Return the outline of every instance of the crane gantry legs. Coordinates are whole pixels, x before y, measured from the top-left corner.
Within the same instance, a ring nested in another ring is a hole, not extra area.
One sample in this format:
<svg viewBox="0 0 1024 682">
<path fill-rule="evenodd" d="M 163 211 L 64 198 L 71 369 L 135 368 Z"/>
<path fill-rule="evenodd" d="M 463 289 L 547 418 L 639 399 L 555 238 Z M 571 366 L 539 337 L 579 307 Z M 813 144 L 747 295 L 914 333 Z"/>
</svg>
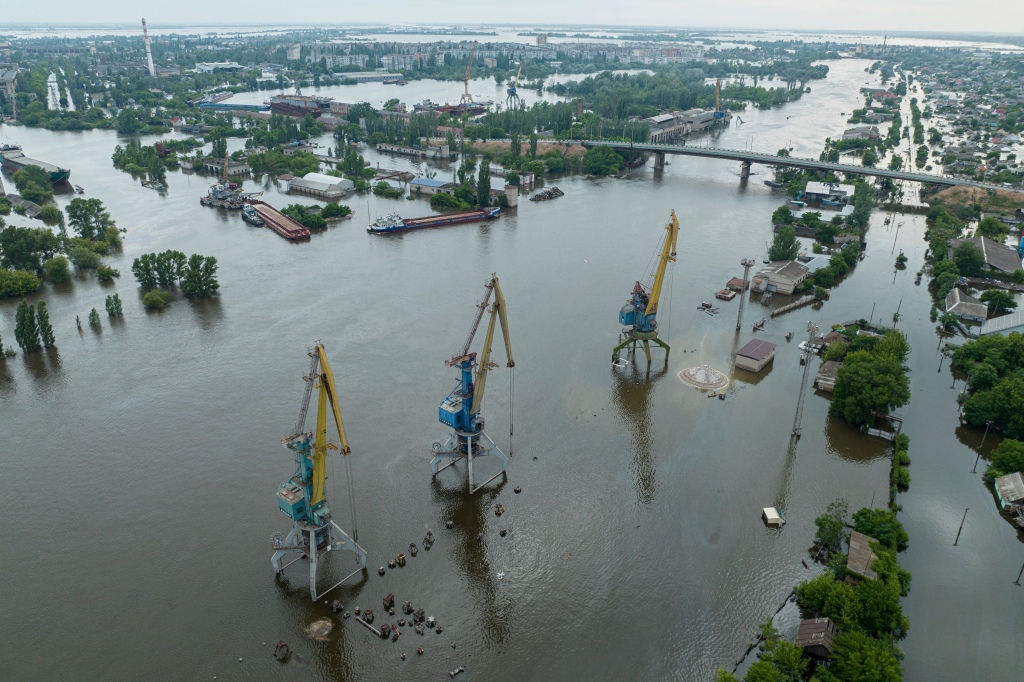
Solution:
<svg viewBox="0 0 1024 682">
<path fill-rule="evenodd" d="M 434 455 L 431 462 L 432 475 L 436 476 L 441 471 L 456 464 L 459 460 L 465 458 L 467 465 L 468 490 L 471 495 L 499 477 L 505 476 L 508 463 L 508 458 L 483 431 L 476 433 L 469 433 L 461 431 L 457 431 L 452 433 L 443 445 L 438 443 L 434 443 Z M 489 456 L 498 458 L 501 463 L 501 470 L 479 485 L 474 488 L 473 471 L 473 460 Z M 439 466 L 446 460 L 446 464 Z"/>
</svg>

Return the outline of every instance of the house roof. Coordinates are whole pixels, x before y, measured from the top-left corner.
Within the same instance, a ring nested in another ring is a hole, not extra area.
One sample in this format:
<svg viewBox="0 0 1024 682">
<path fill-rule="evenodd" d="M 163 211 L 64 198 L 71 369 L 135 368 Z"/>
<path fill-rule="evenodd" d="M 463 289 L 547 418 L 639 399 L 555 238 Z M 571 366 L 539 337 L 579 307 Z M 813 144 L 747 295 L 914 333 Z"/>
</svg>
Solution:
<svg viewBox="0 0 1024 682">
<path fill-rule="evenodd" d="M 1024 478 L 1020 472 L 1015 472 L 995 479 L 995 485 L 1003 501 L 1007 503 L 1016 503 L 1024 500 Z"/>
<path fill-rule="evenodd" d="M 1004 272 L 1011 273 L 1022 267 L 1021 257 L 1012 249 L 1004 244 L 1000 244 L 987 237 L 979 235 L 968 239 L 954 239 L 949 242 L 951 251 L 964 242 L 970 242 L 982 250 L 987 265 Z"/>
<path fill-rule="evenodd" d="M 843 194 L 847 196 L 852 196 L 855 191 L 855 186 L 846 184 L 828 183 L 813 181 L 809 181 L 805 189 L 805 194 L 822 194 L 826 195 L 839 194 Z"/>
<path fill-rule="evenodd" d="M 977 318 L 983 320 L 987 317 L 988 311 L 988 305 L 985 303 L 964 293 L 955 286 L 947 295 L 945 301 L 946 311 L 959 315 L 964 315 Z"/>
<path fill-rule="evenodd" d="M 818 370 L 815 377 L 815 380 L 822 379 L 834 379 L 837 377 L 838 369 L 842 366 L 842 362 L 830 360 L 823 363 Z"/>
<path fill-rule="evenodd" d="M 877 573 L 871 569 L 871 565 L 877 557 L 871 550 L 869 543 L 878 541 L 856 531 L 852 531 L 849 543 L 849 551 L 847 565 L 847 569 L 867 578 L 872 579 L 877 579 Z"/>
<path fill-rule="evenodd" d="M 819 646 L 824 647 L 826 651 L 831 652 L 833 647 L 836 630 L 835 626 L 829 618 L 813 618 L 802 620 L 799 624 L 795 640 L 795 645 L 803 647 L 810 647 Z"/>
<path fill-rule="evenodd" d="M 737 351 L 737 355 L 760 361 L 773 354 L 777 348 L 776 344 L 766 341 L 755 339 L 749 342 Z"/>
<path fill-rule="evenodd" d="M 1009 314 L 987 320 L 983 322 L 979 333 L 981 335 L 1003 332 L 1018 327 L 1024 326 L 1024 309 L 1014 311 Z"/>
<path fill-rule="evenodd" d="M 760 270 L 757 274 L 771 279 L 784 279 L 795 283 L 806 277 L 809 272 L 808 268 L 799 262 L 790 260 L 783 261 L 774 261 Z"/>
</svg>

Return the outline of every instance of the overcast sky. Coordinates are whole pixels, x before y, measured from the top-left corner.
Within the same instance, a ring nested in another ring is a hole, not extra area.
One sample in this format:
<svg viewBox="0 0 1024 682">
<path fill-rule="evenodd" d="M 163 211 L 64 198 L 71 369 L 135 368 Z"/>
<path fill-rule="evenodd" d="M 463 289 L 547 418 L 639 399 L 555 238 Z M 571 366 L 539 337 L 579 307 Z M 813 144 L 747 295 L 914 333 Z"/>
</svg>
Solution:
<svg viewBox="0 0 1024 682">
<path fill-rule="evenodd" d="M 632 0 L 514 0 L 505 3 L 474 0 L 301 0 L 294 2 L 259 0 L 210 2 L 206 0 L 179 0 L 163 3 L 142 3 L 125 0 L 48 0 L 44 2 L 5 0 L 0 16 L 0 34 L 8 22 L 53 23 L 134 23 L 142 13 L 151 24 L 182 24 L 297 23 L 312 22 L 334 25 L 355 22 L 418 22 L 475 24 L 497 22 L 509 24 L 554 23 L 704 27 L 930 31 L 957 32 L 965 31 L 1024 34 L 1024 0 L 834 0 L 827 2 L 804 0 Z"/>
</svg>

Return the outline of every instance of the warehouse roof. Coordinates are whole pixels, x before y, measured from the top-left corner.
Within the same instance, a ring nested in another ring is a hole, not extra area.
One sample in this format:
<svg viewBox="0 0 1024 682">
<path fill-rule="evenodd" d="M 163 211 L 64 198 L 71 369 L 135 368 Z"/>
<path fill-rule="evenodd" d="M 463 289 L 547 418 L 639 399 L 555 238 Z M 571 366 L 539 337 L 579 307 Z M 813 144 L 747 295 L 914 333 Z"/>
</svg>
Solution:
<svg viewBox="0 0 1024 682">
<path fill-rule="evenodd" d="M 737 355 L 749 358 L 758 361 L 762 360 L 775 352 L 776 348 L 776 344 L 762 340 L 754 339 L 737 351 Z"/>
<path fill-rule="evenodd" d="M 420 177 L 412 180 L 410 184 L 428 187 L 439 188 L 446 184 L 444 181 L 430 178 Z"/>
</svg>

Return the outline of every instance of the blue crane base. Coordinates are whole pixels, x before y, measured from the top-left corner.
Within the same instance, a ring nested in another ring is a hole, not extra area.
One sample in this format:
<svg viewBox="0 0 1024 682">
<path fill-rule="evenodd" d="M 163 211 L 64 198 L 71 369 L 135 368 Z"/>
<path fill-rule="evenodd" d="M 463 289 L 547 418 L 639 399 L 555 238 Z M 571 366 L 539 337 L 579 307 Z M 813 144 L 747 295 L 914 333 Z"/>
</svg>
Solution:
<svg viewBox="0 0 1024 682">
<path fill-rule="evenodd" d="M 443 445 L 439 443 L 434 444 L 434 456 L 431 462 L 431 469 L 434 476 L 464 458 L 467 462 L 467 470 L 468 490 L 470 495 L 474 494 L 486 485 L 499 477 L 506 475 L 508 459 L 504 454 L 482 430 L 475 433 L 458 430 L 452 433 Z M 474 487 L 473 476 L 473 461 L 483 457 L 497 457 L 501 463 L 501 470 L 478 486 Z M 447 460 L 443 467 L 439 465 Z"/>
<path fill-rule="evenodd" d="M 635 356 L 636 346 L 641 343 L 647 360 L 648 367 L 650 367 L 651 361 L 650 347 L 649 344 L 653 343 L 665 349 L 666 353 L 665 360 L 667 365 L 670 349 L 669 345 L 657 337 L 657 332 L 649 332 L 625 331 L 620 337 L 621 342 L 613 349 L 613 364 L 619 364 L 619 357 L 620 351 L 624 348 L 629 347 L 627 355 L 631 357 Z"/>
<path fill-rule="evenodd" d="M 304 557 L 309 559 L 311 599 L 316 601 L 358 573 L 365 571 L 367 556 L 365 550 L 351 538 L 334 522 L 331 521 L 321 526 L 313 526 L 295 523 L 286 537 L 282 539 L 278 533 L 272 540 L 274 551 L 271 560 L 277 575 L 293 563 Z M 317 575 L 319 564 L 332 551 L 346 551 L 353 552 L 360 567 L 321 593 L 317 594 Z M 289 554 L 299 555 L 282 566 L 282 559 Z"/>
</svg>

